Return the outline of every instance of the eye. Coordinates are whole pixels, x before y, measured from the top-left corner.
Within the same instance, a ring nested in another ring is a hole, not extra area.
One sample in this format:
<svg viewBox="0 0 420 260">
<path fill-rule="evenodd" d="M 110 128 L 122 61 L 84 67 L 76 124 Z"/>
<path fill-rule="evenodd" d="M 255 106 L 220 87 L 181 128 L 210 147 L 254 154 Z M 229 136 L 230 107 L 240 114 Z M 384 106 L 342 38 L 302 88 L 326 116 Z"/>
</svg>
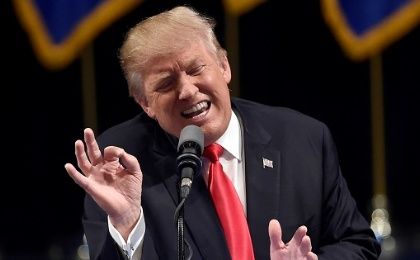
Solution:
<svg viewBox="0 0 420 260">
<path fill-rule="evenodd" d="M 170 90 L 172 88 L 173 78 L 170 77 L 163 80 L 156 85 L 155 90 L 157 92 L 166 92 Z"/>
<path fill-rule="evenodd" d="M 201 74 L 206 66 L 207 65 L 200 65 L 198 66 L 197 66 L 192 69 L 187 73 L 192 76 L 197 76 L 197 75 Z"/>
</svg>

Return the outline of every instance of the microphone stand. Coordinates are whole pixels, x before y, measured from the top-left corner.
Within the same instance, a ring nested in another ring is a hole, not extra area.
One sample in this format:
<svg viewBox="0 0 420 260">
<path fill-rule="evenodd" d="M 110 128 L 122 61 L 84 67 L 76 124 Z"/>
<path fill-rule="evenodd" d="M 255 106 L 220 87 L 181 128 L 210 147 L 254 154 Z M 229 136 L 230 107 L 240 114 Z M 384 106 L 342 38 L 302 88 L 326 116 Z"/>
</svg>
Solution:
<svg viewBox="0 0 420 260">
<path fill-rule="evenodd" d="M 185 245 L 186 243 L 189 248 L 189 246 L 187 242 L 184 238 L 184 204 L 186 200 L 186 198 L 182 198 L 180 202 L 175 211 L 175 215 L 174 218 L 177 229 L 177 240 L 178 260 L 185 260 Z M 190 259 L 192 254 L 190 247 L 189 250 L 190 255 L 188 259 Z"/>
<path fill-rule="evenodd" d="M 199 156 L 203 153 L 204 136 L 200 128 L 194 125 L 188 125 L 181 130 L 177 150 L 179 154 L 176 160 L 177 169 L 181 176 L 179 188 L 179 204 L 176 209 L 174 215 L 174 221 L 177 228 L 178 238 L 177 242 L 178 256 L 178 260 L 185 260 L 185 245 L 188 250 L 188 255 L 187 260 L 191 259 L 193 253 L 191 247 L 188 242 L 184 237 L 184 205 L 190 191 L 194 174 L 199 173 L 201 168 L 201 160 Z"/>
<path fill-rule="evenodd" d="M 187 198 L 189 194 L 192 183 L 193 174 L 194 172 L 192 168 L 185 168 L 182 170 L 184 178 L 181 179 L 179 193 L 179 197 L 180 201 L 175 211 L 174 216 L 174 221 L 177 228 L 178 240 L 177 238 L 178 260 L 191 259 L 193 253 L 191 247 L 188 242 L 184 237 L 184 205 Z M 188 256 L 186 259 L 185 252 L 185 245 L 188 250 Z M 200 167 L 201 169 L 201 164 Z"/>
</svg>

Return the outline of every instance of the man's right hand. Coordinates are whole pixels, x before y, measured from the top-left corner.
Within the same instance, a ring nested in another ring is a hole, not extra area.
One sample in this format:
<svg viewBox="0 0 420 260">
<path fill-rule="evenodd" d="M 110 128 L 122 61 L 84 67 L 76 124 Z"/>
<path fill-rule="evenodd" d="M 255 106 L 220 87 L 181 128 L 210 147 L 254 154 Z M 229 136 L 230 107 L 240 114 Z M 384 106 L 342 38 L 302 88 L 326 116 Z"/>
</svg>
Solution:
<svg viewBox="0 0 420 260">
<path fill-rule="evenodd" d="M 126 241 L 131 231 L 138 221 L 140 216 L 142 180 L 142 174 L 138 160 L 133 156 L 127 153 L 121 148 L 113 146 L 105 147 L 103 155 L 100 151 L 93 132 L 90 128 L 84 129 L 84 140 L 85 144 L 80 140 L 75 141 L 75 154 L 80 172 L 70 163 L 65 164 L 65 168 L 71 178 L 91 196 L 96 202 L 108 215 L 112 224 Z"/>
</svg>

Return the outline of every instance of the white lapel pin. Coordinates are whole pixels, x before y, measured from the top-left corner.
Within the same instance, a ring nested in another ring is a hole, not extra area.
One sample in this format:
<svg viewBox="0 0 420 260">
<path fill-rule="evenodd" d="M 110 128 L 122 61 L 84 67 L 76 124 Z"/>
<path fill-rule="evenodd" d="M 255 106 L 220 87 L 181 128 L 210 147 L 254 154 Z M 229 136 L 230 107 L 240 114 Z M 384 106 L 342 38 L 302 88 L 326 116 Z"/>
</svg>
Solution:
<svg viewBox="0 0 420 260">
<path fill-rule="evenodd" d="M 263 168 L 270 167 L 268 168 L 273 168 L 273 161 L 263 157 L 262 159 L 263 167 Z"/>
</svg>

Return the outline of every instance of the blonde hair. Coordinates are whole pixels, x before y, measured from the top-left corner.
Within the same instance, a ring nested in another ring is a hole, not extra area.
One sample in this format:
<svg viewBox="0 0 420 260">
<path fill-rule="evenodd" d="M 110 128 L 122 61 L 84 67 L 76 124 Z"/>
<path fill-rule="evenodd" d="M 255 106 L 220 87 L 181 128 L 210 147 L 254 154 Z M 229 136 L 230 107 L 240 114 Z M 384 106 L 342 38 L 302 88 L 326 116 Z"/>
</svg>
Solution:
<svg viewBox="0 0 420 260">
<path fill-rule="evenodd" d="M 142 71 L 150 60 L 157 57 L 171 54 L 184 49 L 194 42 L 202 41 L 211 53 L 214 53 L 217 58 L 227 53 L 220 45 L 214 33 L 215 22 L 212 18 L 202 15 L 190 7 L 183 6 L 179 6 L 146 19 L 140 22 L 128 31 L 124 42 L 120 50 L 119 56 L 121 66 L 128 84 L 129 92 L 130 96 L 140 99 L 142 96 Z"/>
</svg>

